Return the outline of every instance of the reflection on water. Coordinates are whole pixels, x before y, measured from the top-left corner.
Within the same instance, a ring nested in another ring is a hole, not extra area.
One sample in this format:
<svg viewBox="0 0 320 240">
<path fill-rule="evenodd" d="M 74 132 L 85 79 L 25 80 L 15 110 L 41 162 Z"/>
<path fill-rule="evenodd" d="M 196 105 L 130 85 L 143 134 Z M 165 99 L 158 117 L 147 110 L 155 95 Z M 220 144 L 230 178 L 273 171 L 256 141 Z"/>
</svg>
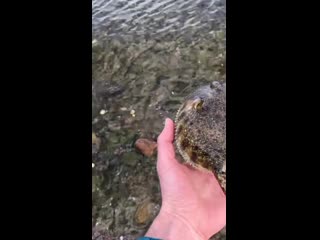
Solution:
<svg viewBox="0 0 320 240">
<path fill-rule="evenodd" d="M 165 0 L 161 1 L 157 0 L 107 0 L 93 0 L 93 29 L 100 32 L 103 31 L 110 36 L 128 36 L 159 37 L 169 33 L 176 35 L 187 33 L 198 33 L 202 31 L 210 31 L 218 28 L 225 24 L 225 0 Z"/>
<path fill-rule="evenodd" d="M 93 0 L 92 80 L 92 142 L 93 163 L 92 178 L 93 182 L 92 191 L 93 205 L 92 212 L 93 239 L 133 239 L 144 234 L 146 230 L 159 210 L 161 198 L 155 163 L 156 157 L 147 158 L 135 151 L 133 144 L 137 138 L 142 137 L 155 140 L 162 129 L 164 118 L 168 116 L 173 118 L 183 97 L 198 86 L 216 80 L 225 80 L 225 1 L 186 1 L 178 0 L 174 1 L 138 0 L 123 1 L 119 0 Z M 223 230 L 215 239 L 225 239 L 225 234 Z"/>
</svg>

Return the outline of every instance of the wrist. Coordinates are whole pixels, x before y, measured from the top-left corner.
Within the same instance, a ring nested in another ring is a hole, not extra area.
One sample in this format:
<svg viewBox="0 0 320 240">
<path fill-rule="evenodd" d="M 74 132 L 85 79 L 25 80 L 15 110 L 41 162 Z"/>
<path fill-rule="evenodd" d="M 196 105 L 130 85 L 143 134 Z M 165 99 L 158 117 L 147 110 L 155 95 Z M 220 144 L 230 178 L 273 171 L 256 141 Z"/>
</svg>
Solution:
<svg viewBox="0 0 320 240">
<path fill-rule="evenodd" d="M 157 217 L 156 217 L 148 231 L 147 230 L 146 236 L 150 237 L 157 238 L 164 240 L 174 240 L 178 239 L 191 240 L 207 240 L 202 234 L 196 231 L 193 226 L 190 225 L 187 220 L 179 216 L 170 213 L 162 209 L 159 213 Z"/>
</svg>

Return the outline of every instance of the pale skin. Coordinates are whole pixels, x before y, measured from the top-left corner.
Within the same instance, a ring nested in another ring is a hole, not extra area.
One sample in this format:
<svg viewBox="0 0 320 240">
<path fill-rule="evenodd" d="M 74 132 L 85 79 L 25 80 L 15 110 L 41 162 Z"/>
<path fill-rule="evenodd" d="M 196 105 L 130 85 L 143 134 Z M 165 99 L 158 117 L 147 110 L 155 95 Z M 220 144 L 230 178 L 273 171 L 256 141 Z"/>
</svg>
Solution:
<svg viewBox="0 0 320 240">
<path fill-rule="evenodd" d="M 167 118 L 164 129 L 158 138 L 158 152 L 157 169 L 160 181 L 162 200 L 162 205 L 158 215 L 145 235 L 149 237 L 158 238 L 166 240 L 182 239 L 187 240 L 207 240 L 222 229 L 226 224 L 226 197 L 213 173 L 203 172 L 182 164 L 178 162 L 176 158 L 173 144 L 174 134 L 174 124 L 172 120 Z"/>
</svg>

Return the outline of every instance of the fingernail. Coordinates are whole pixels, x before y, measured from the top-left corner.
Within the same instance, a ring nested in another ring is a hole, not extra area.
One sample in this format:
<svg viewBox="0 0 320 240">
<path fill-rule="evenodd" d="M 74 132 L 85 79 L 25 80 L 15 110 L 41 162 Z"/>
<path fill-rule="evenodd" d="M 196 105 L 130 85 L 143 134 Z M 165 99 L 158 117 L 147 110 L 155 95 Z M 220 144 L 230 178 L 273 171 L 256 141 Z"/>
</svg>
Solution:
<svg viewBox="0 0 320 240">
<path fill-rule="evenodd" d="M 165 126 L 166 126 L 168 122 L 168 118 L 166 118 L 165 121 Z"/>
</svg>

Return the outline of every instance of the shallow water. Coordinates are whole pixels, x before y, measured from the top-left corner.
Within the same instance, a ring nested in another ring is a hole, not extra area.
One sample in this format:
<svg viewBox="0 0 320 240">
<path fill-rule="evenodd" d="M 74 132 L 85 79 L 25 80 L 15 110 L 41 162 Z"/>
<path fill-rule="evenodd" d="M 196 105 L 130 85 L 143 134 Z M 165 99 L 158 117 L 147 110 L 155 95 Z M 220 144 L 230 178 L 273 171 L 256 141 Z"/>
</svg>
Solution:
<svg viewBox="0 0 320 240">
<path fill-rule="evenodd" d="M 170 33 L 175 36 L 188 33 L 197 33 L 214 30 L 221 28 L 221 25 L 225 25 L 225 1 L 223 0 L 136 0 L 93 0 L 92 4 L 93 10 L 92 22 L 94 31 L 101 33 L 102 31 L 110 36 L 117 36 L 126 37 L 131 36 L 148 37 L 160 37 Z"/>
<path fill-rule="evenodd" d="M 142 137 L 155 140 L 162 129 L 165 116 L 173 118 L 183 97 L 197 87 L 215 80 L 225 81 L 225 1 L 168 1 L 138 1 L 94 0 L 92 22 L 93 26 L 92 59 L 92 123 L 93 139 L 92 198 L 93 202 L 92 213 L 93 239 L 131 239 L 143 235 L 160 208 L 161 198 L 155 163 L 156 157 L 146 158 L 134 150 L 134 143 L 137 138 Z M 225 231 L 215 237 L 217 239 L 225 239 Z"/>
</svg>

